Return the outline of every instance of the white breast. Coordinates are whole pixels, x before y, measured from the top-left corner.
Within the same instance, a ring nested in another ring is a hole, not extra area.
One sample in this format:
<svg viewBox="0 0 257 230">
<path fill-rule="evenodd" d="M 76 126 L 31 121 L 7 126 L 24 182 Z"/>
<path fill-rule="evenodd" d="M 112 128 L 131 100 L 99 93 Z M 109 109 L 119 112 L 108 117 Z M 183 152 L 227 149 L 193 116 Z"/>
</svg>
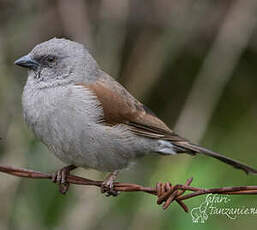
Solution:
<svg viewBox="0 0 257 230">
<path fill-rule="evenodd" d="M 79 139 L 82 131 L 85 130 L 92 131 L 93 124 L 98 122 L 101 120 L 103 113 L 95 96 L 84 88 L 81 86 L 72 85 L 68 86 L 46 89 L 34 89 L 30 87 L 25 87 L 23 95 L 23 103 L 24 117 L 27 124 L 32 129 L 36 136 L 58 155 L 58 157 L 65 161 L 68 156 L 60 156 L 62 153 L 72 149 L 72 146 L 76 143 L 72 143 L 75 139 Z"/>
</svg>

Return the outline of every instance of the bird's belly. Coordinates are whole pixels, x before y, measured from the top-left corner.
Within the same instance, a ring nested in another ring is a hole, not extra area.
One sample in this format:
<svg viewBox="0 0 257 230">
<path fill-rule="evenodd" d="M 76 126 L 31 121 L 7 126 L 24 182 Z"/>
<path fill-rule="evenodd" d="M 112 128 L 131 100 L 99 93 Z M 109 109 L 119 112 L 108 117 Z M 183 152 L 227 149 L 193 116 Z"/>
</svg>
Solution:
<svg viewBox="0 0 257 230">
<path fill-rule="evenodd" d="M 130 162 L 139 157 L 153 151 L 156 145 L 156 141 L 148 139 L 137 137 L 129 131 L 123 126 L 110 127 L 90 120 L 78 113 L 72 114 L 63 111 L 59 115 L 59 111 L 55 111 L 54 117 L 48 118 L 38 123 L 34 130 L 36 135 L 58 158 L 67 164 L 72 164 L 76 166 L 96 169 L 102 171 L 112 171 L 126 168 Z"/>
<path fill-rule="evenodd" d="M 51 140 L 48 139 L 43 141 L 48 147 L 59 159 L 68 164 L 72 164 L 80 167 L 91 168 L 103 171 L 113 171 L 127 167 L 128 163 L 139 155 L 137 151 L 133 146 L 129 137 L 124 137 L 111 127 L 105 127 L 98 124 L 94 124 L 93 127 L 90 125 L 85 125 L 80 128 L 72 126 L 68 128 L 60 127 L 54 130 L 49 130 L 51 134 L 50 134 Z M 55 141 L 52 141 L 54 137 Z M 51 133 L 52 131 L 56 133 Z"/>
</svg>

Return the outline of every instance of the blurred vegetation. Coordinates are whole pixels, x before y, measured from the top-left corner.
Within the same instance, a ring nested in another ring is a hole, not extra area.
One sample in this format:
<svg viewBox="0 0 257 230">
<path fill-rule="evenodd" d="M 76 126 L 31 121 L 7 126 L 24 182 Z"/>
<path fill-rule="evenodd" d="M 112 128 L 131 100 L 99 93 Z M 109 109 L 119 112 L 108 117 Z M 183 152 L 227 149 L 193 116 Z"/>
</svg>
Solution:
<svg viewBox="0 0 257 230">
<path fill-rule="evenodd" d="M 3 138 L 0 143 L 0 164 L 17 166 L 46 171 L 54 171 L 63 165 L 40 143 L 34 137 L 25 125 L 22 117 L 21 98 L 22 90 L 26 80 L 26 72 L 13 65 L 14 60 L 30 51 L 36 44 L 54 37 L 65 37 L 82 43 L 88 46 L 103 69 L 127 87 L 130 92 L 146 104 L 162 119 L 180 134 L 209 148 L 240 160 L 257 167 L 256 151 L 257 147 L 257 99 L 257 2 L 253 0 L 207 0 L 203 1 L 191 0 L 70 0 L 37 0 L 0 0 L 0 136 Z M 222 216 L 210 216 L 206 224 L 193 224 L 191 216 L 184 213 L 176 204 L 164 212 L 157 206 L 152 196 L 138 193 L 123 194 L 117 198 L 105 198 L 96 188 L 73 186 L 65 197 L 59 194 L 57 186 L 46 181 L 25 180 L 1 174 L 0 190 L 0 230 L 61 229 L 163 229 L 207 229 L 227 228 L 231 229 L 254 228 L 256 224 L 256 215 L 239 216 L 235 221 Z M 194 158 L 184 155 L 168 157 L 148 157 L 135 164 L 131 170 L 124 170 L 119 180 L 153 186 L 158 181 L 170 180 L 174 183 L 182 183 L 192 175 L 195 180 L 193 185 L 204 187 L 248 185 L 256 185 L 256 177 L 247 175 L 215 160 L 199 156 Z M 257 207 L 256 196 L 233 196 L 231 206 Z M 103 174 L 95 171 L 79 169 L 74 173 L 96 179 L 103 178 Z M 205 197 L 186 201 L 190 208 L 198 207 Z"/>
</svg>

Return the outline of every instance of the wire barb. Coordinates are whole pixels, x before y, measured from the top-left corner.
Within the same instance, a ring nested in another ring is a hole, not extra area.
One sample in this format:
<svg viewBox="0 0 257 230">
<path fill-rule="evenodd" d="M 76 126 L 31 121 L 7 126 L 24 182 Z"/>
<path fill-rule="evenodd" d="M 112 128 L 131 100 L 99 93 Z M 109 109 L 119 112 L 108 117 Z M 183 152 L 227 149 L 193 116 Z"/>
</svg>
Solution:
<svg viewBox="0 0 257 230">
<path fill-rule="evenodd" d="M 207 189 L 194 187 L 190 186 L 194 178 L 189 178 L 183 186 L 179 184 L 174 186 L 170 182 L 164 183 L 157 183 L 155 188 L 141 186 L 141 185 L 126 183 L 114 182 L 114 189 L 119 192 L 143 192 L 151 194 L 157 196 L 157 204 L 162 206 L 165 211 L 175 200 L 185 212 L 188 212 L 189 210 L 185 203 L 183 201 L 194 197 L 206 194 L 231 194 L 229 195 L 239 194 L 243 195 L 248 194 L 257 194 L 257 186 L 247 186 L 227 187 Z M 37 171 L 20 168 L 16 168 L 7 166 L 0 166 L 0 172 L 6 173 L 14 176 L 35 179 L 47 179 L 52 180 L 52 174 L 49 174 Z M 96 181 L 81 177 L 72 175 L 67 175 L 67 182 L 71 184 L 92 186 L 96 186 L 101 188 L 103 181 Z M 192 193 L 184 195 L 187 191 Z"/>
</svg>

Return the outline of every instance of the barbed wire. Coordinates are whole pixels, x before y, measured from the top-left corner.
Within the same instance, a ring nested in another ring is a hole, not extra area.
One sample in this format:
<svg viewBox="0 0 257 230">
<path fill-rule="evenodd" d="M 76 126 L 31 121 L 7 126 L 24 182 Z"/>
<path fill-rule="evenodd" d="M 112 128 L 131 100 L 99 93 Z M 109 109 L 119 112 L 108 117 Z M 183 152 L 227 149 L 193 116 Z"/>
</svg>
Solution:
<svg viewBox="0 0 257 230">
<path fill-rule="evenodd" d="M 227 194 L 232 195 L 239 194 L 243 195 L 248 194 L 257 194 L 257 186 L 246 186 L 226 187 L 206 189 L 197 187 L 190 186 L 194 178 L 189 178 L 184 185 L 178 184 L 173 186 L 170 182 L 164 183 L 157 183 L 155 188 L 150 187 L 146 187 L 136 184 L 114 182 L 114 189 L 119 192 L 143 192 L 157 196 L 157 204 L 162 205 L 163 209 L 167 209 L 175 200 L 182 208 L 186 212 L 190 211 L 183 201 L 188 199 L 206 194 Z M 0 172 L 8 174 L 15 176 L 20 177 L 35 179 L 48 179 L 52 180 L 54 174 L 46 173 L 41 172 L 27 169 L 10 167 L 11 166 L 0 166 Z M 67 175 L 67 182 L 71 184 L 80 185 L 95 186 L 101 188 L 103 181 L 97 181 L 77 176 L 71 175 Z M 188 191 L 189 193 L 185 195 L 183 194 Z"/>
</svg>

